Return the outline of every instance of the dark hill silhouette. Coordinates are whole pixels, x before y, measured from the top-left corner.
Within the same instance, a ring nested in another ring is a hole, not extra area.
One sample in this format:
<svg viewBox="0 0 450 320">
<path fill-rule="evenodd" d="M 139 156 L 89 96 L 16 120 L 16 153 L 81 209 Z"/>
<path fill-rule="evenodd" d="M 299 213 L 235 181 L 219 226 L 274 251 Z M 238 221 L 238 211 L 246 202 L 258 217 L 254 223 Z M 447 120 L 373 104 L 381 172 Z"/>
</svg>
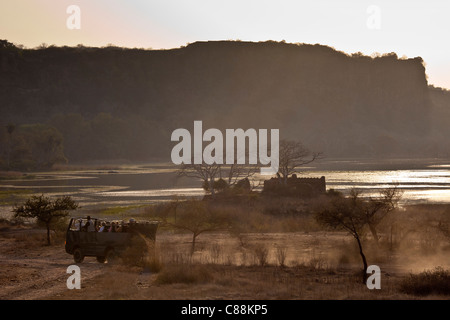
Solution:
<svg viewBox="0 0 450 320">
<path fill-rule="evenodd" d="M 348 55 L 323 45 L 290 44 L 270 41 L 257 43 L 233 41 L 197 42 L 181 48 L 168 50 L 149 50 L 112 47 L 98 48 L 80 47 L 43 47 L 35 49 L 21 49 L 4 40 L 0 42 L 0 99 L 1 125 L 9 124 L 42 123 L 56 127 L 64 137 L 65 156 L 72 161 L 115 159 L 144 160 L 161 157 L 169 160 L 171 147 L 170 136 L 174 129 L 182 127 L 192 130 L 193 120 L 203 120 L 204 128 L 279 128 L 283 138 L 301 140 L 312 149 L 324 152 L 325 156 L 426 156 L 437 151 L 429 147 L 433 122 L 437 117 L 432 102 L 422 58 L 400 59 L 393 53 L 372 58 L 361 54 Z"/>
</svg>

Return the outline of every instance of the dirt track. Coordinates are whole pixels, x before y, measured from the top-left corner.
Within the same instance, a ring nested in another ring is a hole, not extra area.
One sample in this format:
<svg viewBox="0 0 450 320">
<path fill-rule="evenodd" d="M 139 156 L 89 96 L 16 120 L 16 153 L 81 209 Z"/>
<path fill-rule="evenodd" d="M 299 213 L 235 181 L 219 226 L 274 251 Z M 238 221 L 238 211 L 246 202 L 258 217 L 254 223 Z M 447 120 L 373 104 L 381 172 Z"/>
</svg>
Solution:
<svg viewBox="0 0 450 320">
<path fill-rule="evenodd" d="M 64 246 L 60 244 L 51 246 L 39 245 L 30 250 L 30 246 L 33 242 L 29 238 L 37 237 L 37 232 L 43 232 L 24 229 L 13 230 L 6 228 L 1 230 L 0 245 L 0 300 L 27 300 L 44 299 L 49 296 L 68 290 L 66 284 L 67 279 L 70 275 L 66 273 L 67 267 L 73 263 L 72 257 L 64 252 Z M 94 260 L 83 264 L 83 272 L 82 280 L 89 279 L 101 274 L 102 267 Z M 38 238 L 42 239 L 41 234 Z"/>
</svg>

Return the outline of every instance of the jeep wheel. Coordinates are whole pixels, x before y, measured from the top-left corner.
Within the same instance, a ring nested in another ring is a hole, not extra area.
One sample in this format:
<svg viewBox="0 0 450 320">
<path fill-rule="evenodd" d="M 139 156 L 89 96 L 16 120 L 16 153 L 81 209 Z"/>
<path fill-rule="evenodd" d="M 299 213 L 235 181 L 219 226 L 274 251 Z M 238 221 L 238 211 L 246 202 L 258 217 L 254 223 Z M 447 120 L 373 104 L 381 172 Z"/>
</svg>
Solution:
<svg viewBox="0 0 450 320">
<path fill-rule="evenodd" d="M 96 257 L 98 262 L 101 263 L 105 263 L 106 261 L 106 257 L 102 256 L 98 256 Z"/>
<path fill-rule="evenodd" d="M 118 260 L 118 256 L 114 249 L 108 249 L 105 256 L 106 263 L 111 264 L 116 264 Z"/>
<path fill-rule="evenodd" d="M 80 248 L 76 248 L 73 253 L 73 255 L 75 263 L 82 263 L 84 259 L 84 255 L 82 253 Z"/>
</svg>

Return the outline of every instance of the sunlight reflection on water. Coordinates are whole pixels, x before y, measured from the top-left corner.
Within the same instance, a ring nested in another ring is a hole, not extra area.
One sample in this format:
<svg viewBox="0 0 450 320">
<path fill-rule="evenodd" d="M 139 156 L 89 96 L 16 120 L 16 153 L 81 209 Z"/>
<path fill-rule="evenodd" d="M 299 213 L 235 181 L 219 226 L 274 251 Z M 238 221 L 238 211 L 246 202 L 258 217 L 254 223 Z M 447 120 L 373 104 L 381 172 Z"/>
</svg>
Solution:
<svg viewBox="0 0 450 320">
<path fill-rule="evenodd" d="M 333 170 L 315 171 L 314 169 L 302 172 L 298 177 L 318 177 L 325 176 L 326 180 L 327 190 L 332 189 L 346 193 L 354 188 L 359 190 L 368 196 L 373 196 L 377 195 L 380 189 L 396 186 L 403 191 L 402 202 L 425 202 L 450 203 L 450 169 L 442 169 L 448 165 L 433 166 L 429 169 L 411 170 L 347 170 L 343 171 Z M 262 182 L 266 178 L 258 176 L 258 180 Z"/>
<path fill-rule="evenodd" d="M 128 191 L 104 192 L 97 193 L 98 196 L 115 197 L 168 197 L 175 196 L 192 197 L 201 196 L 205 194 L 204 190 L 201 188 L 179 188 L 177 189 L 164 189 L 150 190 Z"/>
<path fill-rule="evenodd" d="M 393 170 L 385 171 L 381 170 L 373 171 L 308 171 L 298 176 L 313 177 L 317 177 L 326 176 L 327 190 L 331 189 L 346 192 L 353 188 L 360 189 L 366 196 L 373 196 L 377 194 L 379 189 L 391 187 L 395 185 L 404 191 L 403 198 L 403 202 L 413 201 L 416 202 L 450 202 L 450 170 Z M 197 197 L 205 194 L 203 188 L 187 187 L 185 188 L 168 188 L 149 190 L 111 190 L 94 193 L 100 197 L 153 198 L 167 198 L 175 196 L 190 197 Z M 256 183 L 260 182 L 260 186 L 256 189 L 261 191 L 264 180 L 268 177 L 258 176 L 254 179 Z"/>
<path fill-rule="evenodd" d="M 56 196 L 61 195 L 71 195 L 77 199 L 86 206 L 110 206 L 117 203 L 150 203 L 169 200 L 175 196 L 188 197 L 200 197 L 205 194 L 200 181 L 193 179 L 176 179 L 175 167 L 152 165 L 145 166 L 132 166 L 112 171 L 69 171 L 37 174 L 38 179 L 0 181 L 0 190 L 17 189 L 27 189 L 36 194 L 43 193 Z M 325 166 L 316 166 L 304 167 L 302 172 L 297 175 L 301 177 L 318 177 L 325 176 L 326 180 L 327 190 L 332 189 L 346 193 L 352 188 L 360 189 L 364 194 L 369 196 L 376 195 L 380 189 L 396 185 L 403 190 L 403 202 L 425 203 L 423 202 L 450 203 L 450 164 L 446 163 L 426 162 L 422 165 L 412 165 L 399 162 L 401 166 L 397 168 L 397 163 L 385 166 L 375 161 L 370 162 L 370 166 L 360 161 L 331 161 Z M 255 190 L 262 190 L 263 181 L 270 178 L 256 175 L 254 179 L 255 184 L 260 184 Z"/>
</svg>

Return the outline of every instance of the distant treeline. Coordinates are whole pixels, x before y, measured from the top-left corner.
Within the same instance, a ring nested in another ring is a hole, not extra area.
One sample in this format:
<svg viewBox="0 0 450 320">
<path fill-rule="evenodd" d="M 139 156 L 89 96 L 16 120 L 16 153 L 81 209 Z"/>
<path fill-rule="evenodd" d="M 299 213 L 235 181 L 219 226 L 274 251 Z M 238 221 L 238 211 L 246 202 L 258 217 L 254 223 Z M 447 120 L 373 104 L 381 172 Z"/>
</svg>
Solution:
<svg viewBox="0 0 450 320">
<path fill-rule="evenodd" d="M 161 136 L 157 131 L 158 125 L 136 117 L 129 117 L 125 119 L 114 117 L 110 114 L 100 113 L 91 119 L 87 119 L 78 114 L 56 115 L 51 117 L 46 124 L 18 125 L 9 124 L 0 129 L 0 169 L 25 170 L 49 169 L 56 164 L 64 164 L 70 162 L 81 162 L 99 160 L 115 161 L 119 160 L 142 161 L 152 159 L 152 153 L 153 137 Z M 170 148 L 170 135 L 166 140 L 166 149 Z"/>
<path fill-rule="evenodd" d="M 31 145 L 37 145 L 24 133 L 26 127 L 37 127 L 36 136 L 52 134 L 59 145 L 52 159 L 59 161 L 66 159 L 72 162 L 125 159 L 132 161 L 143 161 L 156 158 L 169 159 L 171 146 L 170 135 L 175 128 L 192 128 L 194 120 L 202 120 L 205 128 L 279 128 L 282 138 L 300 140 L 312 150 L 319 151 L 330 157 L 405 156 L 449 156 L 448 129 L 450 125 L 450 96 L 448 92 L 428 86 L 423 59 L 419 57 L 412 59 L 400 59 L 393 53 L 370 57 L 359 53 L 349 55 L 321 45 L 291 44 L 270 41 L 257 43 L 234 41 L 198 42 L 178 49 L 164 50 L 129 49 L 114 47 L 99 48 L 42 46 L 34 49 L 25 49 L 2 39 L 0 43 L 0 126 L 1 165 L 21 159 L 38 156 Z M 29 145 L 26 152 L 19 152 L 19 139 Z M 11 135 L 7 129 L 8 123 L 18 128 Z M 41 159 L 35 161 L 37 166 L 52 163 Z"/>
</svg>

